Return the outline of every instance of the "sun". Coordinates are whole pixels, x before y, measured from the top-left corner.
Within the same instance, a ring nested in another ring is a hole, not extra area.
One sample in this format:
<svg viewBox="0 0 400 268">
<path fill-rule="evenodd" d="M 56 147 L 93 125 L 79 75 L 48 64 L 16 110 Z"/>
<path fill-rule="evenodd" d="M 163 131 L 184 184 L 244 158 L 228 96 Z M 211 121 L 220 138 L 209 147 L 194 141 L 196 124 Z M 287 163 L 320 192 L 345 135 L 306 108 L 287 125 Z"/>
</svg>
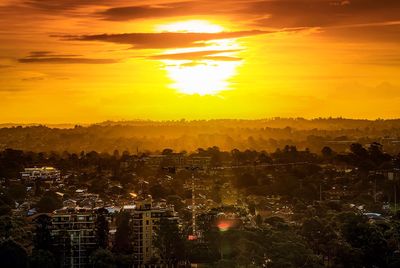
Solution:
<svg viewBox="0 0 400 268">
<path fill-rule="evenodd" d="M 167 63 L 165 69 L 167 70 L 169 78 L 173 81 L 170 86 L 176 89 L 181 93 L 191 95 L 216 95 L 221 91 L 230 89 L 230 78 L 234 76 L 239 62 L 209 61 L 201 61 L 193 63 L 189 62 L 185 63 Z"/>
<path fill-rule="evenodd" d="M 209 95 L 217 95 L 221 92 L 232 88 L 231 78 L 235 76 L 237 68 L 242 62 L 234 56 L 240 47 L 233 38 L 230 40 L 215 40 L 208 42 L 202 47 L 174 49 L 175 50 L 168 50 L 163 54 L 170 54 L 207 51 L 213 51 L 207 56 L 192 59 L 168 60 L 162 60 L 164 67 L 171 82 L 170 87 L 176 90 L 180 93 L 190 95 L 198 95 L 202 96 Z M 226 30 L 222 26 L 203 20 L 189 20 L 170 23 L 158 26 L 157 30 L 163 32 L 203 33 L 218 33 Z"/>
</svg>

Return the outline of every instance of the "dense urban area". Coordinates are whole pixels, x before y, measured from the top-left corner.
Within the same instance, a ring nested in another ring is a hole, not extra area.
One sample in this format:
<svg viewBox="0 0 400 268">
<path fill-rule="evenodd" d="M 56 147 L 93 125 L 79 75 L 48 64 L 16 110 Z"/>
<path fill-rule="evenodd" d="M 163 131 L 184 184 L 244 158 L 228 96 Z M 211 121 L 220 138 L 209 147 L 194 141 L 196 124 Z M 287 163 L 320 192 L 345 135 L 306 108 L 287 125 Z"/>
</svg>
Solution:
<svg viewBox="0 0 400 268">
<path fill-rule="evenodd" d="M 2 133 L 25 133 L 24 145 L 2 149 L 0 153 L 0 258 L 2 267 L 268 267 L 400 267 L 400 214 L 398 210 L 400 167 L 397 130 L 393 127 L 386 135 L 377 136 L 378 128 L 339 130 L 296 130 L 292 128 L 268 129 L 263 131 L 285 135 L 303 132 L 325 133 L 324 136 L 310 136 L 304 140 L 314 143 L 311 149 L 288 138 L 277 141 L 254 137 L 253 146 L 246 136 L 248 149 L 224 149 L 214 146 L 185 151 L 173 147 L 155 150 L 145 150 L 137 144 L 123 150 L 102 150 L 62 151 L 50 148 L 42 151 L 25 149 L 30 138 L 34 144 L 40 141 L 32 138 L 33 132 L 47 133 L 64 132 L 65 138 L 57 141 L 69 146 L 81 137 L 77 132 L 93 131 L 82 126 L 63 131 L 35 125 L 35 127 L 13 127 L 2 129 Z M 262 139 L 270 145 L 262 150 Z M 41 141 L 52 140 L 48 133 Z M 116 138 L 114 148 L 121 148 Z M 83 140 L 91 140 L 86 135 Z"/>
</svg>

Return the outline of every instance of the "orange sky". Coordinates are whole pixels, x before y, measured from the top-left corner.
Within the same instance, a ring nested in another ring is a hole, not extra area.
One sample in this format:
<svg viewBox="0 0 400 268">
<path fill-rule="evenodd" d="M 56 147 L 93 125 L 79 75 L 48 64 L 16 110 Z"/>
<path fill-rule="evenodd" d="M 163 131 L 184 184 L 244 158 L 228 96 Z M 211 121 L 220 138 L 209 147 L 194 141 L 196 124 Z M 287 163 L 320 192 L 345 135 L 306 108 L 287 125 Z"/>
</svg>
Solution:
<svg viewBox="0 0 400 268">
<path fill-rule="evenodd" d="M 400 0 L 224 0 L 176 1 L 80 0 L 0 0 L 0 122 L 28 122 L 51 123 L 78 122 L 84 123 L 108 120 L 153 119 L 263 118 L 276 116 L 287 117 L 317 117 L 340 116 L 356 118 L 400 118 Z"/>
</svg>

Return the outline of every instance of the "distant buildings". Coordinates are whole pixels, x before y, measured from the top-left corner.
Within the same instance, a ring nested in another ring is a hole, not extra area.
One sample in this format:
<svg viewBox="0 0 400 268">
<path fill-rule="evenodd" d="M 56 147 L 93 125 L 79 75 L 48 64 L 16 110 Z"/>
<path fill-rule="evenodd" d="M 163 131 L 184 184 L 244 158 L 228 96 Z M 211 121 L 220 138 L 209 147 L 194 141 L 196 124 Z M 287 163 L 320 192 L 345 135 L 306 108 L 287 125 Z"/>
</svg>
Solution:
<svg viewBox="0 0 400 268">
<path fill-rule="evenodd" d="M 205 171 L 209 169 L 211 165 L 211 157 L 193 156 L 187 156 L 181 153 L 171 153 L 173 154 L 161 155 L 150 155 L 145 158 L 145 165 L 151 168 L 156 169 L 160 168 L 167 169 L 174 171 L 183 170 L 190 167 L 196 167 L 200 169 Z"/>
</svg>

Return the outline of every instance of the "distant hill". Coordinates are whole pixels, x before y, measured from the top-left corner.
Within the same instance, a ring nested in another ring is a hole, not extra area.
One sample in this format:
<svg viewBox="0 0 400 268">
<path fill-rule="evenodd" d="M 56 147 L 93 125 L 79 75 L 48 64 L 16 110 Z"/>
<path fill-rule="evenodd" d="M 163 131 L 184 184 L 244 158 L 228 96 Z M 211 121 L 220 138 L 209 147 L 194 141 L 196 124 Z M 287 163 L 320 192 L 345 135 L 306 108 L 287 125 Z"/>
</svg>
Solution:
<svg viewBox="0 0 400 268">
<path fill-rule="evenodd" d="M 216 120 L 172 121 L 148 121 L 144 120 L 126 121 L 110 121 L 84 126 L 71 124 L 49 125 L 48 126 L 33 124 L 26 125 L 6 124 L 1 125 L 0 132 L 0 149 L 10 148 L 35 151 L 64 151 L 75 152 L 95 150 L 102 152 L 111 152 L 115 150 L 127 150 L 131 152 L 142 151 L 154 151 L 169 148 L 179 150 L 193 151 L 200 147 L 205 148 L 213 146 L 217 146 L 224 150 L 239 149 L 252 149 L 273 151 L 288 144 L 315 151 L 319 151 L 324 146 L 328 145 L 338 150 L 345 150 L 349 142 L 357 142 L 365 144 L 374 141 L 381 142 L 390 152 L 398 152 L 397 146 L 400 135 L 400 119 L 386 120 L 365 120 L 337 118 L 320 118 L 314 119 L 292 118 L 273 118 L 271 119 L 248 120 L 220 119 Z"/>
</svg>

